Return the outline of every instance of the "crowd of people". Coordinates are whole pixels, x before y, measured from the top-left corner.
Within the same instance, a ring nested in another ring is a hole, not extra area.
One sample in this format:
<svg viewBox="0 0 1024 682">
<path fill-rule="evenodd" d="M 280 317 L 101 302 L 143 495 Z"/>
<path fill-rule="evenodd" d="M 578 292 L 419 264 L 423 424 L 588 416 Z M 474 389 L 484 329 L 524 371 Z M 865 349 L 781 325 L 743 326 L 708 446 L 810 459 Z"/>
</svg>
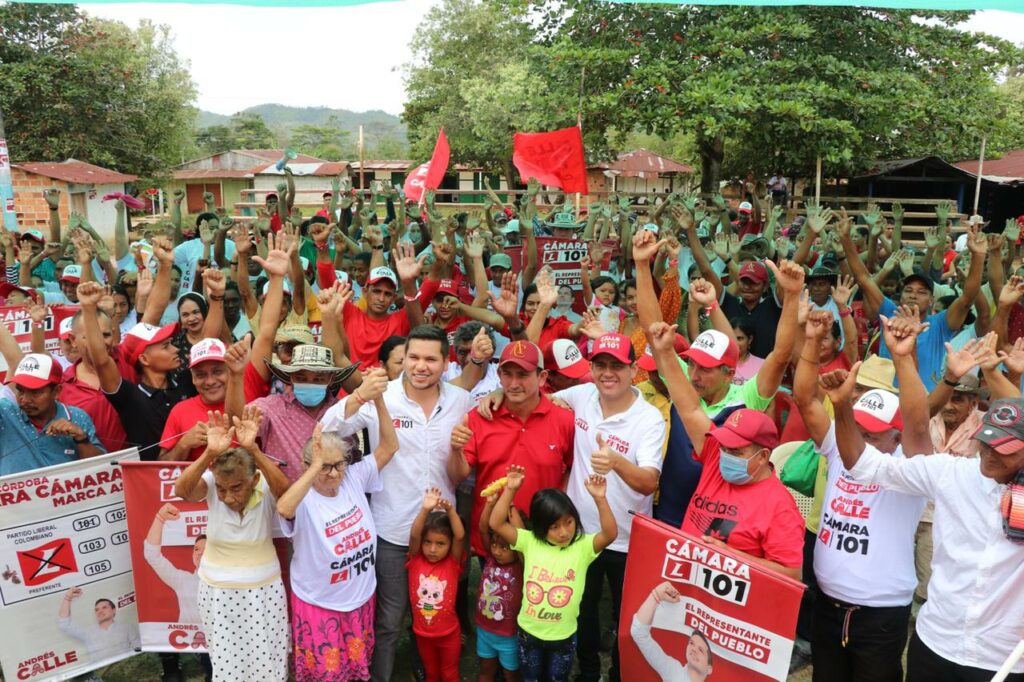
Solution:
<svg viewBox="0 0 1024 682">
<path fill-rule="evenodd" d="M 436 207 L 429 191 L 418 205 L 390 187 L 359 193 L 339 178 L 316 215 L 303 218 L 289 173 L 253 221 L 233 218 L 213 205 L 185 224 L 177 192 L 168 223 L 144 225 L 131 242 L 124 202 L 119 200 L 112 248 L 80 215 L 62 225 L 53 191 L 49 232 L 0 233 L 6 306 L 24 306 L 33 328 L 30 353 L 0 324 L 0 348 L 9 368 L 0 399 L 0 476 L 135 447 L 143 460 L 187 461 L 174 487 L 178 498 L 208 503 L 208 521 L 188 606 L 206 632 L 212 680 L 389 681 L 401 656 L 429 682 L 460 680 L 460 654 L 474 646 L 481 680 L 626 680 L 616 644 L 633 513 L 649 515 L 762 567 L 806 583 L 795 658 L 806 652 L 818 681 L 989 680 L 1024 634 L 1024 399 L 1024 269 L 1019 252 L 1022 221 L 954 224 L 951 203 L 940 203 L 922 248 L 903 239 L 903 209 L 870 207 L 856 216 L 812 203 L 787 213 L 785 180 L 774 178 L 763 196 L 749 183 L 735 200 L 675 193 L 641 204 L 614 195 L 578 216 L 569 203 L 541 213 L 536 181 L 511 205 L 490 190 L 484 211 L 449 214 Z M 631 619 L 630 635 L 660 679 L 699 681 L 709 677 L 720 651 L 697 630 L 685 651 L 666 651 L 650 636 L 655 609 L 680 595 L 666 582 L 657 586 Z M 589 252 L 576 273 L 540 267 L 537 237 L 582 241 Z M 78 306 L 60 330 L 59 350 L 46 348 L 48 305 Z M 158 514 L 147 541 L 157 547 L 172 507 Z M 162 654 L 163 680 L 180 679 L 178 657 Z M 793 492 L 814 502 L 801 514 Z M 1024 662 L 1005 679 L 1024 681 Z M 287 539 L 271 538 L 276 522 Z"/>
</svg>

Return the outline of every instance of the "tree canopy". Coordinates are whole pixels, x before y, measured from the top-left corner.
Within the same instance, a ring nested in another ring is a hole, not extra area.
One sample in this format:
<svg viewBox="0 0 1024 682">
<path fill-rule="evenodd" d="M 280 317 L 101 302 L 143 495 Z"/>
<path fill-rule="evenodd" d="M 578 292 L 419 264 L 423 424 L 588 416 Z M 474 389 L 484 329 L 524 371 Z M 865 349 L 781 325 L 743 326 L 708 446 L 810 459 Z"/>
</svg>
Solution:
<svg viewBox="0 0 1024 682">
<path fill-rule="evenodd" d="M 182 160 L 191 145 L 195 89 L 186 65 L 179 60 L 172 47 L 167 28 L 144 21 L 134 30 L 118 22 L 88 18 L 70 5 L 9 3 L 0 6 L 0 90 L 3 94 L 6 133 L 12 156 L 15 160 L 56 161 L 71 157 L 139 175 L 155 177 Z"/>
<path fill-rule="evenodd" d="M 428 16 L 414 45 L 422 62 L 412 68 L 406 114 L 413 140 L 444 124 L 447 131 L 464 129 L 462 122 L 488 118 L 491 108 L 465 96 L 484 84 L 492 101 L 510 87 L 492 62 L 495 54 L 522 65 L 521 86 L 514 92 L 500 132 L 508 140 L 510 129 L 550 129 L 574 123 L 580 109 L 588 155 L 605 156 L 632 133 L 654 134 L 667 141 L 682 134 L 693 143 L 701 167 L 704 189 L 712 189 L 722 173 L 810 173 L 819 154 L 833 176 L 865 169 L 876 159 L 931 154 L 953 159 L 974 156 L 983 134 L 1013 142 L 1004 113 L 1009 95 L 996 81 L 1021 59 L 1021 50 L 1005 40 L 956 28 L 972 13 L 899 10 L 859 7 L 756 7 L 620 4 L 579 0 L 532 0 L 524 12 L 522 3 L 509 0 L 449 0 Z M 487 157 L 494 163 L 502 150 L 481 134 L 470 134 L 457 158 Z M 518 92 L 530 92 L 529 116 L 517 115 Z M 468 20 L 475 14 L 499 18 L 497 25 Z M 500 25 L 505 39 L 493 33 Z"/>
</svg>

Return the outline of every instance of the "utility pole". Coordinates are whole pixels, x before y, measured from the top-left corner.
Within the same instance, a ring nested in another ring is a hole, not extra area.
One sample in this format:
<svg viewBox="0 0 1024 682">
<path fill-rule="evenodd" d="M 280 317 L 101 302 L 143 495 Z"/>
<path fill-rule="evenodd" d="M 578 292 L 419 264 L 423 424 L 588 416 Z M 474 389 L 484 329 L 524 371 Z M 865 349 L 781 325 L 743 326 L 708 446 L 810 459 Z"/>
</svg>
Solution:
<svg viewBox="0 0 1024 682">
<path fill-rule="evenodd" d="M 2 223 L 7 230 L 17 234 L 19 230 L 16 217 L 13 192 L 10 157 L 5 136 L 2 106 L 0 106 L 0 213 L 3 219 Z"/>
</svg>

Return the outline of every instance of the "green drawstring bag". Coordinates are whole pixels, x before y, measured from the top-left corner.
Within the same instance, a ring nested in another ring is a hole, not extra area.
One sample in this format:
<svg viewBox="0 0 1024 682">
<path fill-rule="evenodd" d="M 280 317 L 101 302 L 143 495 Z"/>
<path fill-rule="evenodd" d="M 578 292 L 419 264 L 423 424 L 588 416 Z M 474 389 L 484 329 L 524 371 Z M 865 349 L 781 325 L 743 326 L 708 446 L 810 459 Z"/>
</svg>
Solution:
<svg viewBox="0 0 1024 682">
<path fill-rule="evenodd" d="M 797 448 L 784 464 L 779 476 L 784 485 L 807 497 L 813 497 L 819 464 L 820 456 L 816 449 L 814 441 L 809 439 Z"/>
</svg>

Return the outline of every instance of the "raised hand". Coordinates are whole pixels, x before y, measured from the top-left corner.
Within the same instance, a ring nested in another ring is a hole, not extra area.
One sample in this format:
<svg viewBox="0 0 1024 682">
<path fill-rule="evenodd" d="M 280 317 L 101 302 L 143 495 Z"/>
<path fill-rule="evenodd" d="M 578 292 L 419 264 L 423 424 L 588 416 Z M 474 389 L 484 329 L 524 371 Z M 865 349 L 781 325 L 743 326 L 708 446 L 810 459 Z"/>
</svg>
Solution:
<svg viewBox="0 0 1024 682">
<path fill-rule="evenodd" d="M 898 201 L 893 201 L 891 207 L 892 215 L 894 224 L 902 225 L 904 216 L 904 210 L 901 203 Z"/>
<path fill-rule="evenodd" d="M 939 247 L 942 241 L 942 237 L 937 226 L 931 226 L 925 229 L 925 241 L 927 249 L 934 249 Z"/>
<path fill-rule="evenodd" d="M 202 271 L 202 277 L 208 298 L 223 297 L 226 285 L 226 278 L 224 274 L 221 270 L 213 268 L 208 268 Z"/>
<path fill-rule="evenodd" d="M 904 277 L 911 275 L 913 273 L 914 261 L 914 254 L 906 249 L 901 249 L 897 258 L 897 262 Z"/>
<path fill-rule="evenodd" d="M 937 203 L 935 211 L 937 224 L 940 228 L 944 228 L 947 226 L 949 215 L 955 208 L 955 204 L 951 201 L 945 201 Z"/>
<path fill-rule="evenodd" d="M 488 335 L 486 327 L 481 327 L 476 336 L 473 338 L 470 353 L 470 360 L 478 364 L 489 362 L 493 356 L 495 351 L 493 343 Z"/>
<path fill-rule="evenodd" d="M 588 492 L 594 500 L 606 499 L 607 483 L 605 476 L 596 474 L 588 476 L 585 480 L 584 484 Z"/>
<path fill-rule="evenodd" d="M 372 402 L 382 397 L 387 388 L 389 383 L 386 372 L 383 368 L 377 367 L 364 373 L 362 382 L 358 388 L 353 392 L 359 401 L 364 402 Z"/>
<path fill-rule="evenodd" d="M 210 221 L 205 220 L 200 223 L 199 231 L 201 243 L 204 245 L 212 245 L 215 238 L 215 229 L 210 223 Z"/>
<path fill-rule="evenodd" d="M 170 503 L 165 503 L 158 511 L 156 516 L 163 522 L 180 519 L 180 510 L 174 505 Z"/>
<path fill-rule="evenodd" d="M 670 325 L 664 321 L 659 321 L 652 324 L 647 331 L 649 341 L 653 350 L 664 351 L 674 351 L 674 344 L 677 325 Z"/>
<path fill-rule="evenodd" d="M 30 318 L 34 324 L 42 324 L 45 320 L 49 313 L 48 307 L 42 301 L 31 299 L 31 302 L 27 309 Z"/>
<path fill-rule="evenodd" d="M 876 235 L 881 233 L 881 228 L 884 224 L 879 206 L 875 203 L 869 203 L 866 212 L 862 216 L 866 224 L 870 229 L 872 233 Z M 876 226 L 878 230 L 876 234 Z"/>
<path fill-rule="evenodd" d="M 162 266 L 169 267 L 173 265 L 174 257 L 173 246 L 168 238 L 160 236 L 155 236 L 151 241 L 153 252 L 153 256 Z"/>
<path fill-rule="evenodd" d="M 946 352 L 945 367 L 946 378 L 957 381 L 976 367 L 989 355 L 990 338 L 986 337 L 972 339 L 959 349 L 954 350 L 950 343 L 945 343 Z M 996 334 L 994 331 L 988 334 Z"/>
<path fill-rule="evenodd" d="M 44 198 L 50 208 L 54 210 L 58 209 L 60 201 L 60 192 L 58 189 L 50 188 L 43 191 Z"/>
<path fill-rule="evenodd" d="M 967 245 L 972 256 L 984 259 L 988 251 L 988 245 L 986 237 L 981 228 L 981 224 L 973 223 L 968 226 L 968 234 Z"/>
<path fill-rule="evenodd" d="M 442 499 L 441 491 L 437 487 L 427 488 L 424 494 L 422 505 L 422 509 L 429 512 L 435 510 L 439 505 Z"/>
<path fill-rule="evenodd" d="M 424 261 L 428 254 L 423 253 L 417 258 L 414 246 L 408 242 L 400 242 L 393 248 L 397 272 L 402 282 L 415 282 L 419 277 L 422 271 Z"/>
<path fill-rule="evenodd" d="M 1012 275 L 1004 285 L 999 294 L 998 305 L 1011 306 L 1019 303 L 1024 296 L 1024 277 L 1016 275 Z"/>
<path fill-rule="evenodd" d="M 1016 374 L 1024 374 L 1024 337 L 1020 337 L 1015 341 L 1010 353 L 999 351 L 998 354 L 1000 359 L 1010 371 Z"/>
<path fill-rule="evenodd" d="M 781 266 L 776 266 L 773 261 L 768 260 L 763 262 L 774 275 L 777 287 L 788 294 L 797 295 L 803 290 L 805 274 L 803 268 L 799 265 L 792 261 L 786 260 L 781 261 Z"/>
<path fill-rule="evenodd" d="M 506 474 L 506 488 L 514 492 L 519 490 L 525 479 L 525 469 L 521 466 L 513 465 L 508 468 Z"/>
<path fill-rule="evenodd" d="M 464 248 L 464 256 L 467 258 L 477 258 L 482 257 L 485 241 L 479 234 L 473 232 L 468 235 L 465 241 Z"/>
<path fill-rule="evenodd" d="M 808 312 L 805 328 L 805 337 L 807 342 L 816 343 L 829 334 L 832 328 L 834 321 L 833 313 L 829 310 L 822 310 L 812 310 Z"/>
<path fill-rule="evenodd" d="M 602 336 L 607 332 L 600 318 L 600 315 L 597 308 L 589 308 L 583 313 L 581 322 L 579 324 L 579 331 L 590 339 L 596 340 Z"/>
<path fill-rule="evenodd" d="M 832 297 L 838 306 L 849 306 L 857 290 L 857 286 L 853 277 L 846 275 L 841 275 L 838 280 L 836 286 L 832 287 L 831 292 Z"/>
<path fill-rule="evenodd" d="M 230 423 L 228 416 L 218 411 L 208 411 L 208 423 L 197 423 L 189 433 L 201 426 L 206 426 L 202 434 L 202 441 L 206 446 L 207 451 L 216 457 L 230 449 L 235 435 L 234 430 Z M 203 443 L 194 443 L 193 447 Z"/>
<path fill-rule="evenodd" d="M 721 260 L 726 261 L 730 258 L 730 249 L 728 237 L 724 232 L 720 232 L 715 235 L 712 247 L 714 252 Z"/>
<path fill-rule="evenodd" d="M 591 468 L 595 474 L 603 476 L 614 470 L 617 463 L 621 457 L 618 453 L 611 449 L 604 439 L 602 433 L 597 433 L 596 440 L 598 449 L 591 454 Z"/>
<path fill-rule="evenodd" d="M 516 317 L 518 313 L 518 288 L 517 273 L 511 272 L 506 272 L 502 277 L 501 291 L 499 296 L 495 297 L 493 293 L 488 293 L 491 305 L 495 312 L 507 319 L 511 319 Z"/>
<path fill-rule="evenodd" d="M 1013 218 L 1007 218 L 1002 236 L 1010 243 L 1015 244 L 1019 240 L 1021 232 L 1020 224 Z"/>
<path fill-rule="evenodd" d="M 78 284 L 77 289 L 79 304 L 84 307 L 96 307 L 104 294 L 104 287 L 97 282 L 93 281 L 88 281 Z"/>
<path fill-rule="evenodd" d="M 722 194 L 718 193 L 713 196 L 712 201 L 715 206 L 718 207 L 719 211 L 724 212 L 728 211 L 728 206 L 726 201 Z"/>
<path fill-rule="evenodd" d="M 237 416 L 233 416 L 233 428 L 235 433 L 235 437 L 241 447 L 247 450 L 252 451 L 256 446 L 256 439 L 259 432 L 259 428 L 263 417 L 261 410 L 253 405 L 249 404 L 244 407 L 241 419 Z"/>
<path fill-rule="evenodd" d="M 541 305 L 554 306 L 557 302 L 558 293 L 554 283 L 554 279 L 550 268 L 545 267 L 538 272 L 535 278 L 535 282 L 540 300 Z"/>
<path fill-rule="evenodd" d="M 825 391 L 833 405 L 849 404 L 852 400 L 857 374 L 862 363 L 858 360 L 849 371 L 840 369 L 825 373 L 819 376 L 819 386 Z"/>
<path fill-rule="evenodd" d="M 893 317 L 879 316 L 883 336 L 886 346 L 894 357 L 912 356 L 915 350 L 917 336 L 929 327 L 929 323 L 921 323 L 918 306 L 900 306 Z"/>
<path fill-rule="evenodd" d="M 823 208 L 816 202 L 810 201 L 806 203 L 807 221 L 807 226 L 816 235 L 820 234 L 831 221 L 834 216 L 833 211 L 829 208 Z"/>
<path fill-rule="evenodd" d="M 532 201 L 534 200 L 539 193 L 541 186 L 540 182 L 535 178 L 532 177 L 528 179 L 527 188 L 527 192 L 526 196 Z"/>
<path fill-rule="evenodd" d="M 250 354 L 251 350 L 249 336 L 245 335 L 241 340 L 232 344 L 226 349 L 225 356 L 225 363 L 230 373 L 239 376 L 243 374 L 250 360 Z"/>
<path fill-rule="evenodd" d="M 690 300 L 703 307 L 707 307 L 713 305 L 717 299 L 715 287 L 709 282 L 701 278 L 690 283 Z"/>
<path fill-rule="evenodd" d="M 287 252 L 276 247 L 279 240 L 275 240 L 275 235 L 268 235 L 268 247 L 270 248 L 265 259 L 258 256 L 253 256 L 252 260 L 259 264 L 268 275 L 274 275 L 282 277 L 286 276 L 290 269 L 290 254 Z"/>
</svg>

